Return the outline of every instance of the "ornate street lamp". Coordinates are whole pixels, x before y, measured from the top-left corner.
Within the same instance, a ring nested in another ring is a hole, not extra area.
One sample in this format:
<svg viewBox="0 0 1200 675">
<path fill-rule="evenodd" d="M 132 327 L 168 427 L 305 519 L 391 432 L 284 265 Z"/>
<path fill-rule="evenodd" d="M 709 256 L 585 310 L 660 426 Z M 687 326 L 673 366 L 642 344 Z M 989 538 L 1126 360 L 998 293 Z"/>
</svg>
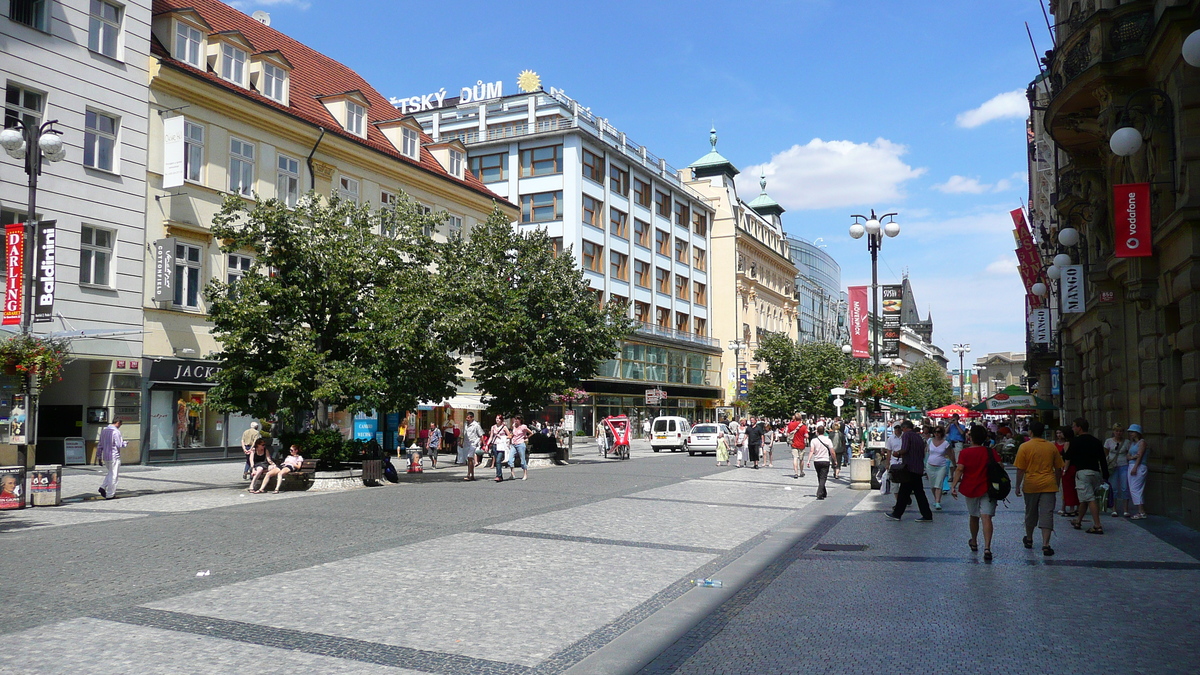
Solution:
<svg viewBox="0 0 1200 675">
<path fill-rule="evenodd" d="M 869 216 L 852 214 L 854 221 L 849 228 L 849 235 L 855 239 L 861 239 L 865 233 L 868 237 L 868 248 L 872 262 L 872 318 L 875 323 L 873 333 L 873 352 L 874 372 L 878 373 L 880 368 L 879 329 L 878 264 L 878 255 L 885 233 L 888 238 L 895 238 L 900 232 L 900 225 L 894 221 L 895 212 L 887 213 L 877 216 L 872 208 Z M 886 218 L 887 222 L 881 223 Z"/>
<path fill-rule="evenodd" d="M 953 344 L 952 351 L 959 355 L 960 361 L 960 393 L 966 399 L 966 376 L 964 362 L 965 354 L 971 352 L 971 345 L 968 343 L 962 343 L 960 344 Z"/>
</svg>

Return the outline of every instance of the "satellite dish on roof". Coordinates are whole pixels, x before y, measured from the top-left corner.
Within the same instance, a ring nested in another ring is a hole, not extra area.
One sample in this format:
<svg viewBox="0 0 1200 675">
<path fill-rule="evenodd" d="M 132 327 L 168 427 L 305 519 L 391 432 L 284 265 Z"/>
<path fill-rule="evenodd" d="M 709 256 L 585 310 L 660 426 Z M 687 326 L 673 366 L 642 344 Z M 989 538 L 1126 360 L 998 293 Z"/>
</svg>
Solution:
<svg viewBox="0 0 1200 675">
<path fill-rule="evenodd" d="M 252 14 L 252 18 L 257 21 L 266 26 L 270 26 L 270 13 L 260 10 L 256 11 Z"/>
</svg>

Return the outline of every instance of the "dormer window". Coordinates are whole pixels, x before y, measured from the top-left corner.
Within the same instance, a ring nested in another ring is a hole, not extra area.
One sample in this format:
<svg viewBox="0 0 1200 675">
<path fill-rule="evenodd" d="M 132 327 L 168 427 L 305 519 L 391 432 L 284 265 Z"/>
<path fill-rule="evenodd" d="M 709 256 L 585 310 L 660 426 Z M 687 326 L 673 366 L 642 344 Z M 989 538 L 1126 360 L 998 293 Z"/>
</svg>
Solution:
<svg viewBox="0 0 1200 675">
<path fill-rule="evenodd" d="M 197 68 L 203 68 L 202 60 L 204 37 L 202 32 L 198 28 L 177 20 L 175 35 L 174 58 Z"/>
<path fill-rule="evenodd" d="M 402 131 L 402 146 L 401 151 L 403 155 L 415 160 L 419 160 L 420 136 L 417 130 L 405 126 Z"/>
<path fill-rule="evenodd" d="M 464 154 L 453 148 L 449 148 L 449 157 L 448 172 L 456 178 L 463 178 L 463 174 Z"/>
<path fill-rule="evenodd" d="M 352 101 L 346 101 L 346 115 L 345 126 L 346 130 L 359 136 L 366 137 L 365 125 L 366 115 L 366 109 L 362 106 Z"/>
<path fill-rule="evenodd" d="M 224 43 L 221 50 L 220 77 L 245 87 L 246 61 L 247 55 L 245 51 L 239 49 L 230 44 Z"/>
<path fill-rule="evenodd" d="M 265 96 L 281 103 L 286 103 L 286 98 L 285 87 L 287 80 L 286 72 L 283 69 L 270 64 L 264 63 L 263 68 L 261 93 Z"/>
</svg>

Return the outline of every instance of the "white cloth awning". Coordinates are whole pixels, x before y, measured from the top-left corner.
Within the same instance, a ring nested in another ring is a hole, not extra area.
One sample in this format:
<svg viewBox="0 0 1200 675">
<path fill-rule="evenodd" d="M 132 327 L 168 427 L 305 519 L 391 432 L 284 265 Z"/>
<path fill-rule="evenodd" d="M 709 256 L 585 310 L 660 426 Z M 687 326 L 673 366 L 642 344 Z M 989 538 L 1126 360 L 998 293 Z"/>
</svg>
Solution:
<svg viewBox="0 0 1200 675">
<path fill-rule="evenodd" d="M 437 404 L 438 407 L 449 407 L 454 409 L 483 411 L 487 409 L 487 405 L 481 402 L 481 395 L 475 394 L 460 394 L 444 400 Z"/>
</svg>

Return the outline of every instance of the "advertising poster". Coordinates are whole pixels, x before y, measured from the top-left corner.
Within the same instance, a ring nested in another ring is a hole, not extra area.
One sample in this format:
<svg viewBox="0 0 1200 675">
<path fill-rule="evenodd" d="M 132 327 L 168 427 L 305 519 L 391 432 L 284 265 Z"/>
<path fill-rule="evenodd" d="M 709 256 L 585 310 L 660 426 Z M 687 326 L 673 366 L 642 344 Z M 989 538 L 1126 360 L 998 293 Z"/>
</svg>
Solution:
<svg viewBox="0 0 1200 675">
<path fill-rule="evenodd" d="M 0 510 L 6 510 L 23 508 L 25 504 L 25 471 L 23 467 L 15 466 L 0 467 Z"/>
<path fill-rule="evenodd" d="M 870 357 L 869 346 L 869 314 L 867 292 L 867 286 L 854 286 L 848 288 L 848 305 L 847 309 L 851 338 L 852 356 L 856 358 L 866 358 Z"/>
<path fill-rule="evenodd" d="M 881 313 L 882 317 L 881 358 L 899 358 L 899 347 L 901 332 L 901 317 L 903 290 L 902 285 L 886 285 L 881 287 L 882 297 L 882 306 Z"/>
<path fill-rule="evenodd" d="M 1084 313 L 1086 303 L 1084 281 L 1084 269 L 1082 265 L 1071 265 L 1062 268 L 1061 277 L 1062 299 L 1062 313 Z"/>
<path fill-rule="evenodd" d="M 1044 308 L 1030 309 L 1030 317 L 1029 317 L 1032 342 L 1036 344 L 1050 344 L 1051 340 L 1051 332 L 1049 310 Z"/>
<path fill-rule="evenodd" d="M 20 325 L 23 308 L 24 250 L 24 224 L 7 224 L 5 228 L 5 266 L 6 270 L 5 293 L 3 309 L 3 318 L 0 325 Z"/>
<path fill-rule="evenodd" d="M 35 282 L 33 288 L 33 323 L 39 323 L 53 321 L 56 277 L 56 221 L 41 221 L 37 228 L 36 266 L 34 270 Z"/>
</svg>

